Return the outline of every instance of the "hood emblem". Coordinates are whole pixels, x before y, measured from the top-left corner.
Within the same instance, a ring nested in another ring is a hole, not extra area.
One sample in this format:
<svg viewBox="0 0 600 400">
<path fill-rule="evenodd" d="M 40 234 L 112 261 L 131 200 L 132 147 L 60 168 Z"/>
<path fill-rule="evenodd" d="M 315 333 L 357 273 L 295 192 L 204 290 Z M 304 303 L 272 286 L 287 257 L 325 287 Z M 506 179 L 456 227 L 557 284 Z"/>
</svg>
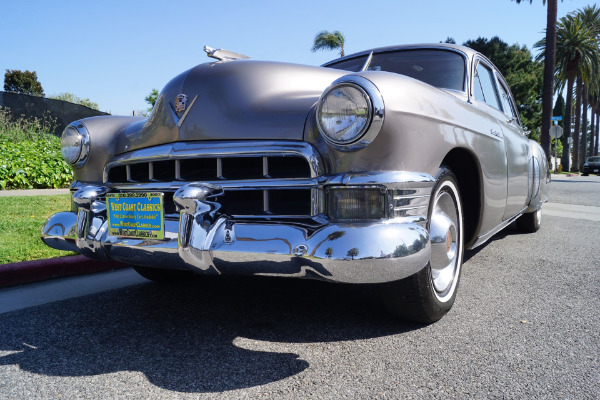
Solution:
<svg viewBox="0 0 600 400">
<path fill-rule="evenodd" d="M 187 100 L 188 96 L 184 94 L 180 94 L 176 96 L 175 101 L 175 106 L 176 112 L 181 112 L 185 111 L 186 105 Z"/>
<path fill-rule="evenodd" d="M 192 108 L 198 97 L 198 94 L 194 97 L 188 107 L 187 102 L 188 96 L 184 94 L 180 94 L 175 97 L 175 104 L 169 101 L 173 118 L 178 128 L 180 128 L 187 116 L 189 112 Z M 179 116 L 179 112 L 180 113 L 184 113 Z"/>
</svg>

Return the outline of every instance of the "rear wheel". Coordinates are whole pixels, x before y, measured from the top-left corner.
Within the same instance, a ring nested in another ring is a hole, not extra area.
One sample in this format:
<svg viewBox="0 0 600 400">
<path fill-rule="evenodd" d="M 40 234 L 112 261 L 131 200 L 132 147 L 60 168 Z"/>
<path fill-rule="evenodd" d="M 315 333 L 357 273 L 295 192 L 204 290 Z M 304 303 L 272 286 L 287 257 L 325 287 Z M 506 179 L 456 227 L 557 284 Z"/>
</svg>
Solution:
<svg viewBox="0 0 600 400">
<path fill-rule="evenodd" d="M 541 223 L 542 210 L 541 208 L 536 211 L 529 213 L 524 214 L 516 220 L 517 229 L 521 232 L 526 233 L 532 233 L 536 232 L 540 229 Z"/>
<path fill-rule="evenodd" d="M 383 296 L 386 305 L 393 315 L 401 318 L 421 323 L 432 323 L 442 318 L 451 308 L 455 300 L 461 269 L 463 254 L 463 225 L 462 206 L 456 178 L 452 171 L 442 167 L 432 192 L 429 209 L 427 226 L 429 231 L 431 244 L 431 257 L 427 266 L 417 273 L 405 279 L 389 283 L 384 285 Z"/>
<path fill-rule="evenodd" d="M 153 268 L 141 266 L 133 266 L 134 270 L 143 277 L 156 282 L 167 283 L 181 282 L 187 280 L 195 275 L 190 271 L 169 269 L 157 268 Z"/>
</svg>

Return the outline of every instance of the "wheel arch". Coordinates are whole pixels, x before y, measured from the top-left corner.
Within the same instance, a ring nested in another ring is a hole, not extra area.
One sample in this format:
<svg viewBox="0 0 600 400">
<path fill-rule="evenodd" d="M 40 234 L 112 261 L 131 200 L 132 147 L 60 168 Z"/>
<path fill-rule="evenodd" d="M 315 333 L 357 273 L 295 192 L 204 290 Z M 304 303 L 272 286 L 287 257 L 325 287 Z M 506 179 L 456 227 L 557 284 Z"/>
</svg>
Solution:
<svg viewBox="0 0 600 400">
<path fill-rule="evenodd" d="M 471 151 L 463 148 L 454 148 L 443 158 L 442 165 L 452 170 L 458 182 L 459 190 L 463 206 L 464 243 L 466 249 L 476 240 L 478 231 L 480 226 L 482 211 L 482 192 L 481 169 L 478 159 Z"/>
</svg>

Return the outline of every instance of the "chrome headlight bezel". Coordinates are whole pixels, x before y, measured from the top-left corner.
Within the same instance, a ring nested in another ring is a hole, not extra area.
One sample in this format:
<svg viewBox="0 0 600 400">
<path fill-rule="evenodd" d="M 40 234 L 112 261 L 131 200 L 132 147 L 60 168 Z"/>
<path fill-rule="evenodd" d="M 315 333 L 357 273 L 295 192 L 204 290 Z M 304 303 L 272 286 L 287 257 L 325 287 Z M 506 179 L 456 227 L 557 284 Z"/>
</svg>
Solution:
<svg viewBox="0 0 600 400">
<path fill-rule="evenodd" d="M 329 87 L 322 94 L 317 105 L 316 113 L 316 123 L 322 137 L 329 145 L 338 150 L 343 151 L 354 151 L 359 150 L 367 146 L 373 141 L 380 131 L 384 120 L 384 104 L 382 96 L 376 86 L 369 80 L 361 76 L 355 76 L 351 75 L 342 77 L 337 80 Z M 336 137 L 335 132 L 328 132 L 321 120 L 322 114 L 322 108 L 328 97 L 335 91 L 340 90 L 354 90 L 358 91 L 365 101 L 368 114 L 367 120 L 364 125 L 358 132 L 351 137 L 343 140 Z"/>
<path fill-rule="evenodd" d="M 85 126 L 81 122 L 77 121 L 68 125 L 63 132 L 61 136 L 61 154 L 66 162 L 76 168 L 81 168 L 87 161 L 89 156 L 90 142 L 89 134 Z"/>
</svg>

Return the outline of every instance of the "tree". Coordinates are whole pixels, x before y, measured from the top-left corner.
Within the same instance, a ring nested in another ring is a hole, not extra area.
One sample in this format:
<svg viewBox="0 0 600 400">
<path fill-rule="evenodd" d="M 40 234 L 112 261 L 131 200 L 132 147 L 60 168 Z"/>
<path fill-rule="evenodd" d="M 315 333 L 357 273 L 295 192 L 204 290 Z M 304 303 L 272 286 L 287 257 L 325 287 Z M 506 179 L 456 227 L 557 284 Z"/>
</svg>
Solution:
<svg viewBox="0 0 600 400">
<path fill-rule="evenodd" d="M 354 257 L 358 256 L 359 253 L 359 249 L 357 248 L 350 248 L 352 249 L 348 250 L 347 255 L 348 256 L 352 258 L 353 261 L 354 259 Z"/>
<path fill-rule="evenodd" d="M 68 92 L 64 92 L 57 95 L 50 96 L 49 98 L 59 100 L 66 101 L 72 103 L 82 105 L 99 111 L 99 107 L 97 103 L 92 101 L 88 98 L 82 98 L 78 97 L 73 94 Z"/>
<path fill-rule="evenodd" d="M 598 63 L 598 46 L 596 38 L 591 29 L 585 25 L 583 19 L 574 14 L 570 14 L 560 19 L 557 25 L 557 31 L 556 42 L 557 46 L 556 57 L 556 71 L 559 84 L 559 88 L 563 88 L 566 82 L 567 91 L 566 108 L 564 125 L 565 129 L 565 133 L 563 137 L 563 145 L 565 150 L 562 157 L 563 171 L 569 171 L 570 165 L 570 153 L 568 145 L 568 140 L 571 135 L 571 123 L 574 85 L 577 75 L 582 67 L 586 72 L 592 66 Z M 536 43 L 535 47 L 542 50 L 537 58 L 545 58 L 546 39 L 542 39 Z"/>
<path fill-rule="evenodd" d="M 589 98 L 589 94 L 588 85 L 584 84 L 583 88 L 582 101 L 582 109 L 583 113 L 582 118 L 582 127 L 581 140 L 579 148 L 579 163 L 578 168 L 581 172 L 583 169 L 583 165 L 586 159 L 587 149 L 587 135 L 588 129 L 587 110 L 589 106 L 588 102 Z"/>
<path fill-rule="evenodd" d="M 332 32 L 326 31 L 320 31 L 315 37 L 312 49 L 311 48 L 312 52 L 316 52 L 318 50 L 334 50 L 339 49 L 340 53 L 340 57 L 344 57 L 345 55 L 344 47 L 345 43 L 345 37 L 341 32 L 337 31 Z"/>
<path fill-rule="evenodd" d="M 543 72 L 541 63 L 532 59 L 532 55 L 525 45 L 521 47 L 517 44 L 509 45 L 496 36 L 490 39 L 482 38 L 467 41 L 462 44 L 480 52 L 490 59 L 503 74 L 515 98 L 524 127 L 532 132 L 531 137 L 537 139 L 541 128 L 541 102 L 543 86 Z"/>
<path fill-rule="evenodd" d="M 44 92 L 41 84 L 38 80 L 36 71 L 30 71 L 12 70 L 6 69 L 4 81 L 4 90 L 8 92 L 38 96 L 44 96 Z"/>
<path fill-rule="evenodd" d="M 551 125 L 551 118 L 554 89 L 555 61 L 556 54 L 557 10 L 557 0 L 548 0 L 547 22 L 544 52 L 544 69 L 543 88 L 542 111 L 541 145 L 545 152 L 549 161 L 551 155 L 550 150 L 550 137 L 549 132 Z M 514 0 L 519 4 L 523 0 Z M 546 0 L 543 0 L 543 4 L 546 4 Z M 529 0 L 531 4 L 534 0 Z"/>
<path fill-rule="evenodd" d="M 600 70 L 596 69 L 595 71 L 591 71 L 590 78 L 587 84 L 586 88 L 588 88 L 588 99 L 591 110 L 590 120 L 591 122 L 589 140 L 590 141 L 589 146 L 590 155 L 597 155 L 598 151 L 598 125 L 600 122 Z M 578 11 L 585 24 L 590 27 L 597 38 L 600 38 L 600 8 L 595 5 L 593 6 L 587 6 Z M 583 158 L 580 162 L 584 162 Z"/>
<path fill-rule="evenodd" d="M 149 105 L 148 112 L 152 112 L 153 109 L 155 105 L 159 95 L 159 91 L 157 89 L 153 88 L 150 93 L 146 98 L 145 96 L 145 100 Z"/>
<path fill-rule="evenodd" d="M 329 247 L 327 249 L 326 247 L 325 253 L 327 258 L 331 258 L 333 253 L 333 248 Z"/>
</svg>

